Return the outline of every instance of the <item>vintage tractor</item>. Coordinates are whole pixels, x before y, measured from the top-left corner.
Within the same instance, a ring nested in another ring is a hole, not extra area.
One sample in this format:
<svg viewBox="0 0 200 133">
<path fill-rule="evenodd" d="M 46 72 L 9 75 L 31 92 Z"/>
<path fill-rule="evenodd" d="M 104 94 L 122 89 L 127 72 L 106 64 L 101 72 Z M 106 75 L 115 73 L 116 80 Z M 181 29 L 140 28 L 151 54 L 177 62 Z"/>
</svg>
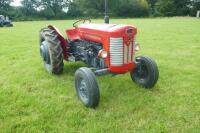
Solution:
<svg viewBox="0 0 200 133">
<path fill-rule="evenodd" d="M 137 31 L 136 27 L 130 25 L 114 24 L 109 24 L 108 9 L 106 0 L 105 5 L 106 9 L 105 24 L 99 24 L 91 23 L 91 19 L 82 19 L 74 23 L 72 29 L 67 29 L 66 32 L 68 38 L 66 39 L 62 36 L 60 32 L 56 27 L 49 25 L 48 27 L 41 29 L 40 34 L 40 53 L 44 63 L 45 69 L 49 72 L 53 74 L 58 74 L 62 73 L 64 64 L 63 61 L 64 60 L 71 62 L 82 61 L 86 63 L 89 67 L 82 67 L 78 69 L 75 73 L 75 86 L 78 97 L 82 101 L 85 106 L 93 108 L 97 107 L 100 98 L 100 94 L 98 84 L 95 76 L 98 75 L 98 76 L 103 75 L 110 73 L 115 75 L 118 74 L 122 74 L 130 72 L 130 76 L 133 81 L 139 85 L 145 88 L 152 88 L 156 83 L 158 79 L 159 75 L 158 67 L 155 62 L 150 58 L 146 56 L 141 56 L 135 57 L 135 52 L 140 49 L 139 45 L 136 41 L 136 37 Z"/>
<path fill-rule="evenodd" d="M 13 25 L 11 21 L 11 19 L 10 21 L 8 17 L 4 17 L 3 15 L 0 15 L 0 27 L 13 27 Z"/>
</svg>

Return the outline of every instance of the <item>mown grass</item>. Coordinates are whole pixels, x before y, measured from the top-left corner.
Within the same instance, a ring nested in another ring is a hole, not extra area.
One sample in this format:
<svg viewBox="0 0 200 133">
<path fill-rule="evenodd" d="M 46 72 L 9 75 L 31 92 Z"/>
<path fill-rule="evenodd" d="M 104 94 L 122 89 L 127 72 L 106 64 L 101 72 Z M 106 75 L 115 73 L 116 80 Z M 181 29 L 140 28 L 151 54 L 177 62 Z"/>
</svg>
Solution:
<svg viewBox="0 0 200 133">
<path fill-rule="evenodd" d="M 14 28 L 1 28 L 0 31 L 0 132 L 92 132 L 167 132 L 200 132 L 200 20 L 193 18 L 181 18 L 138 19 L 114 19 L 110 22 L 117 23 L 131 24 L 137 26 L 138 30 L 137 40 L 140 42 L 142 49 L 137 55 L 148 55 L 156 60 L 160 71 L 160 77 L 157 85 L 151 90 L 144 89 L 134 84 L 131 80 L 129 74 L 115 76 L 115 77 L 110 76 L 98 77 L 98 81 L 100 86 L 101 96 L 100 105 L 96 110 L 85 108 L 77 98 L 74 87 L 74 71 L 85 64 L 79 63 L 71 63 L 65 62 L 64 73 L 59 76 L 49 75 L 44 69 L 39 55 L 38 42 L 38 33 L 41 28 L 49 24 L 55 25 L 63 31 L 72 26 L 73 20 L 59 21 L 18 22 L 14 23 Z M 102 22 L 102 20 L 95 20 L 95 22 Z"/>
</svg>

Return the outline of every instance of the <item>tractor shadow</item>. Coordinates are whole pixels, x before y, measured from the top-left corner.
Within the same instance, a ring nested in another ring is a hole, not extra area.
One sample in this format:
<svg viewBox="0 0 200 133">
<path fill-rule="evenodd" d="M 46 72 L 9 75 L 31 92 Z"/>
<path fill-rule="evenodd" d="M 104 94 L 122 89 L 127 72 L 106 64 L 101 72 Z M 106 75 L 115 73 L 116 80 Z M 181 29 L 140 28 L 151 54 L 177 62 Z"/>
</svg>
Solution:
<svg viewBox="0 0 200 133">
<path fill-rule="evenodd" d="M 140 86 L 139 86 L 132 81 L 128 74 L 117 75 L 113 76 L 112 74 L 107 74 L 109 75 L 101 76 L 97 76 L 96 78 L 99 85 L 100 93 L 100 105 L 102 108 L 106 108 L 109 106 L 112 108 L 117 108 L 117 106 L 121 106 L 122 107 L 126 106 L 128 108 L 142 109 L 144 108 L 145 109 L 147 105 L 149 105 L 154 104 L 156 95 L 160 95 L 160 88 L 157 84 L 153 89 L 145 89 Z M 70 62 L 66 62 L 64 66 L 64 70 L 62 75 L 66 76 L 70 76 L 68 77 L 71 83 L 72 82 L 74 81 L 74 77 L 76 70 L 82 67 L 86 67 L 88 66 L 81 62 L 74 62 L 76 63 Z"/>
<path fill-rule="evenodd" d="M 88 66 L 81 62 L 71 63 L 73 62 L 67 62 L 66 64 L 65 62 L 64 69 L 62 76 L 63 75 L 74 76 L 74 75 L 76 71 L 77 70 L 82 67 L 86 67 Z"/>
<path fill-rule="evenodd" d="M 99 78 L 99 82 L 101 94 L 101 101 L 100 103 L 103 108 L 105 107 L 105 108 L 109 106 L 112 108 L 114 108 L 118 106 L 124 107 L 126 104 L 126 107 L 131 108 L 140 109 L 145 108 L 145 105 L 149 105 L 154 103 L 155 101 L 155 97 L 161 93 L 159 90 L 160 87 L 157 84 L 154 88 L 150 89 L 144 89 L 143 87 L 139 86 L 136 84 L 130 79 L 128 74 L 123 74 L 125 75 L 118 75 L 114 76 L 110 75 L 111 76 L 101 77 Z"/>
</svg>

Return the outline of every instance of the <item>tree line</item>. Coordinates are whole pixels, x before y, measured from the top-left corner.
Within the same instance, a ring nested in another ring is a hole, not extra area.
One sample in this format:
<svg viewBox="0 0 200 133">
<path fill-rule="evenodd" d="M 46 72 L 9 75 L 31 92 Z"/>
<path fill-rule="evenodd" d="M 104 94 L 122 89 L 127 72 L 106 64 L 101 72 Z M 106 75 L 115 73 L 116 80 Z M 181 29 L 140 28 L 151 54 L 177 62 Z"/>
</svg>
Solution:
<svg viewBox="0 0 200 133">
<path fill-rule="evenodd" d="M 0 14 L 4 15 L 9 16 L 14 20 L 25 20 L 58 19 L 74 18 L 91 17 L 102 17 L 104 14 L 104 0 L 22 0 L 21 4 L 22 6 L 17 7 L 11 6 L 11 2 L 14 0 L 0 0 Z M 159 16 L 195 16 L 197 10 L 200 10 L 200 0 L 109 0 L 109 13 L 111 17 L 147 17 L 152 16 L 150 17 Z"/>
</svg>

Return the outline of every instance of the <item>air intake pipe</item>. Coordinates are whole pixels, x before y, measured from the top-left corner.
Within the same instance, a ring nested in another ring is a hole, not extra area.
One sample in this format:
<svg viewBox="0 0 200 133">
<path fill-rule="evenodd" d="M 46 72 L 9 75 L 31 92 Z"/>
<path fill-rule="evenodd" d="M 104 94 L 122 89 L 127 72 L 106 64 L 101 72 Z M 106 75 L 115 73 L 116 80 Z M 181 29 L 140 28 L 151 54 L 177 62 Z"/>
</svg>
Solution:
<svg viewBox="0 0 200 133">
<path fill-rule="evenodd" d="M 109 12 L 108 5 L 108 0 L 105 0 L 105 15 L 104 20 L 106 24 L 109 24 L 109 14 L 108 16 Z"/>
</svg>

